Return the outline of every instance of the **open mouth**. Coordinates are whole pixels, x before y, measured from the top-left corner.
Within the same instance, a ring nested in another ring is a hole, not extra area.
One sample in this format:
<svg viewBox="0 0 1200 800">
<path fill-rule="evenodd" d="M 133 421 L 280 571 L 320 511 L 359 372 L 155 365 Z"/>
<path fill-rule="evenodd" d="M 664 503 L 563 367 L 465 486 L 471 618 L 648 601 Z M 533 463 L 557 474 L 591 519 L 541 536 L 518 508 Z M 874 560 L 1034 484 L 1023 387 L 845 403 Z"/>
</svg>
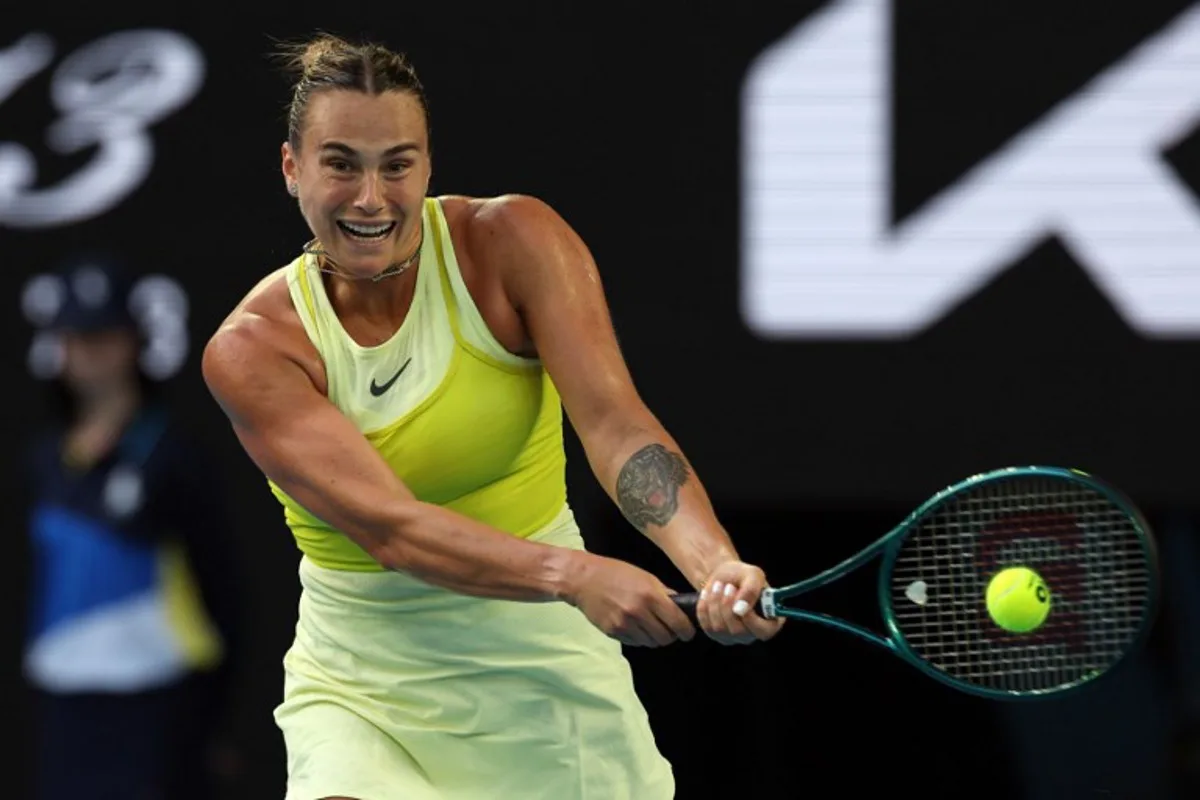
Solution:
<svg viewBox="0 0 1200 800">
<path fill-rule="evenodd" d="M 396 225 L 395 221 L 380 224 L 370 225 L 337 221 L 337 225 L 342 232 L 353 239 L 364 241 L 376 241 L 386 238 L 394 229 Z"/>
</svg>

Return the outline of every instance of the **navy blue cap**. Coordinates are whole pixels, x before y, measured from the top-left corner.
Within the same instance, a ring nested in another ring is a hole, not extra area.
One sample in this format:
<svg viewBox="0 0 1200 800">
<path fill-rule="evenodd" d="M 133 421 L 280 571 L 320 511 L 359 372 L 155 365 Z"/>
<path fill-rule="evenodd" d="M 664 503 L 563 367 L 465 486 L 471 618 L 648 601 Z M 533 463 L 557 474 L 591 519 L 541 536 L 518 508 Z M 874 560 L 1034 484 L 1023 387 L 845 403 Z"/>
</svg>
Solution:
<svg viewBox="0 0 1200 800">
<path fill-rule="evenodd" d="M 64 281 L 62 301 L 50 324 L 52 328 L 68 331 L 91 332 L 116 328 L 137 328 L 137 323 L 129 307 L 132 282 L 121 266 L 112 259 L 104 256 L 79 256 L 64 264 L 56 273 Z"/>
</svg>

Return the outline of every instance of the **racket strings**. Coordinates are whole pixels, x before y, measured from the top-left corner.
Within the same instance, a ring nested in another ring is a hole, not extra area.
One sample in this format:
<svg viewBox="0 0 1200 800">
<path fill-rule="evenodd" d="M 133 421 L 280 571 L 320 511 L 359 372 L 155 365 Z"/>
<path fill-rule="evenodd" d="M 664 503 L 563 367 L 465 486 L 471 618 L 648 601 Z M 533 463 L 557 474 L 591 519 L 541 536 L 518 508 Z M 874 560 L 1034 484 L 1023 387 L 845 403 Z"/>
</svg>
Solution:
<svg viewBox="0 0 1200 800">
<path fill-rule="evenodd" d="M 1089 486 L 1060 480 L 1022 478 L 985 484 L 957 497 L 929 515 L 902 544 L 891 573 L 891 604 L 895 625 L 912 652 L 956 680 L 991 689 L 1026 692 L 1053 689 L 1079 682 L 1115 663 L 1133 644 L 1149 611 L 1152 578 L 1143 540 L 1134 522 L 1107 497 Z M 1051 612 L 1040 628 L 1028 634 L 1012 634 L 996 626 L 987 612 L 985 599 L 988 582 L 997 572 L 1012 565 L 1036 569 L 1051 591 Z"/>
</svg>

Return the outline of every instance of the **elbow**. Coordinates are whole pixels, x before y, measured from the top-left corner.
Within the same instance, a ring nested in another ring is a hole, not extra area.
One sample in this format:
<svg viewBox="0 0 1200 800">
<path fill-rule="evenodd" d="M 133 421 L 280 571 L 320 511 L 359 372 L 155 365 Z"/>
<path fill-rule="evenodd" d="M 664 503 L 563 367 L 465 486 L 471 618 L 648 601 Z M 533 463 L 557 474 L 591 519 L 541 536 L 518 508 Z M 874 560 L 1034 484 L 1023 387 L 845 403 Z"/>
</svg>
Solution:
<svg viewBox="0 0 1200 800">
<path fill-rule="evenodd" d="M 666 433 L 653 417 L 633 414 L 614 418 L 609 424 L 592 430 L 586 438 L 581 436 L 585 452 L 594 469 L 606 473 L 611 470 L 619 470 L 629 457 L 631 450 L 649 443 L 662 441 Z"/>
</svg>

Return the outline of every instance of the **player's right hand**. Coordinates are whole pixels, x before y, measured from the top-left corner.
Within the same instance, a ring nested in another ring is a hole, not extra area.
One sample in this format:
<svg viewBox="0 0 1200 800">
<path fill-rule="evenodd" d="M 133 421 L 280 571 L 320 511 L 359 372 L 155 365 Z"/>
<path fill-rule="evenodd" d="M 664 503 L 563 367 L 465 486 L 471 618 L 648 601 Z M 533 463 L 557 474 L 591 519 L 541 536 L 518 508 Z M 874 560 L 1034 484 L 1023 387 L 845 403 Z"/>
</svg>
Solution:
<svg viewBox="0 0 1200 800">
<path fill-rule="evenodd" d="M 671 598 L 672 591 L 650 573 L 623 561 L 581 552 L 564 599 L 581 610 L 590 621 L 605 634 L 631 646 L 656 647 L 665 646 L 679 640 L 690 641 L 697 631 L 688 617 Z"/>
</svg>

